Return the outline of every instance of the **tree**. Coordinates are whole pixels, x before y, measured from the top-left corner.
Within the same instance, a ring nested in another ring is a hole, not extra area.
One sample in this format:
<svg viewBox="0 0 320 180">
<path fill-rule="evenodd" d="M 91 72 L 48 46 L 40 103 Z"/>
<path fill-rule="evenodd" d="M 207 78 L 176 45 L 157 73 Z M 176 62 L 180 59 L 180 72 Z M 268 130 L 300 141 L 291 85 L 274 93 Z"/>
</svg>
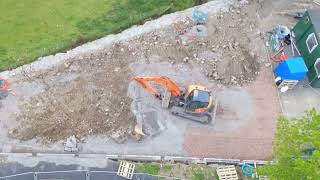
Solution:
<svg viewBox="0 0 320 180">
<path fill-rule="evenodd" d="M 273 144 L 274 158 L 275 158 L 273 162 L 258 169 L 259 175 L 267 175 L 270 179 L 289 180 L 320 179 L 320 113 L 313 109 L 308 111 L 307 111 L 305 115 L 301 118 L 289 120 L 282 116 L 278 118 L 277 123 L 277 131 L 275 135 L 275 139 Z"/>
</svg>

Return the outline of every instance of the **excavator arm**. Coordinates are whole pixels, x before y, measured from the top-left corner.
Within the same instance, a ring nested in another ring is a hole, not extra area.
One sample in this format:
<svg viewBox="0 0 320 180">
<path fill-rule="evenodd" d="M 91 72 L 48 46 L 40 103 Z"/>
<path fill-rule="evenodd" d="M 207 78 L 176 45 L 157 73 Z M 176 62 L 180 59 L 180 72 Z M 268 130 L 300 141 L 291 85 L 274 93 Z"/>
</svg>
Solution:
<svg viewBox="0 0 320 180">
<path fill-rule="evenodd" d="M 161 98 L 161 95 L 151 86 L 149 82 L 152 82 L 156 84 L 164 87 L 167 88 L 168 91 L 171 92 L 171 95 L 176 96 L 180 96 L 181 94 L 180 87 L 174 82 L 167 77 L 163 76 L 149 76 L 141 77 L 137 76 L 132 79 L 135 80 L 137 82 L 149 92 L 154 95 L 158 98 Z"/>
</svg>

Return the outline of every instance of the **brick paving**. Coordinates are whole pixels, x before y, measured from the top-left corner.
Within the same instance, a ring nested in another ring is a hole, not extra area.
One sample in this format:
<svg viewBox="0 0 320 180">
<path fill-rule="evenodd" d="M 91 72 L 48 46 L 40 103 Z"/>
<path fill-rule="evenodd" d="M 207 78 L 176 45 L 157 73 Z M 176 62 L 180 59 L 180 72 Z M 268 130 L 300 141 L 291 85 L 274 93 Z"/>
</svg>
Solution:
<svg viewBox="0 0 320 180">
<path fill-rule="evenodd" d="M 270 69 L 265 68 L 261 70 L 260 74 L 255 82 L 243 88 L 247 91 L 251 98 L 253 103 L 254 111 L 253 116 L 242 126 L 234 130 L 225 132 L 221 131 L 216 131 L 207 126 L 199 127 L 190 127 L 187 129 L 185 134 L 184 149 L 189 156 L 206 157 L 223 158 L 246 159 L 257 159 L 261 160 L 270 159 L 272 156 L 272 141 L 275 130 L 275 121 L 280 112 L 280 107 L 278 99 L 276 87 L 274 86 L 273 75 Z"/>
</svg>

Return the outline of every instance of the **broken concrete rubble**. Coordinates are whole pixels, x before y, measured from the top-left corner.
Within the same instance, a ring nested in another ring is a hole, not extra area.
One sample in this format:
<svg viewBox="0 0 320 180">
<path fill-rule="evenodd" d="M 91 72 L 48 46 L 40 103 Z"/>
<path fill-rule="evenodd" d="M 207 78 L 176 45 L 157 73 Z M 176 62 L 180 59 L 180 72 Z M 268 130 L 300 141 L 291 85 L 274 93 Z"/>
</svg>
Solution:
<svg viewBox="0 0 320 180">
<path fill-rule="evenodd" d="M 64 144 L 64 151 L 71 152 L 78 152 L 79 150 L 78 144 L 75 136 L 73 135 L 69 137 Z"/>
</svg>

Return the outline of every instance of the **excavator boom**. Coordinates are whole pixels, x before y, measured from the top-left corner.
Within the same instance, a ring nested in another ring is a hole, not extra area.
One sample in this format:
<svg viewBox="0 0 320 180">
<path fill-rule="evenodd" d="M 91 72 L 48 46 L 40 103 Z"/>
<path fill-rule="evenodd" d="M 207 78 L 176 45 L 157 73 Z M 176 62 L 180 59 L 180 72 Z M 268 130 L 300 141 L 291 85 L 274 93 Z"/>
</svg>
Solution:
<svg viewBox="0 0 320 180">
<path fill-rule="evenodd" d="M 151 82 L 152 82 L 158 85 L 163 86 L 170 92 L 172 96 L 181 96 L 181 94 L 180 87 L 174 82 L 167 77 L 163 76 L 149 76 L 141 77 L 137 76 L 132 79 L 134 80 L 144 87 L 147 91 L 159 98 L 161 98 L 161 95 L 148 83 Z"/>
</svg>

